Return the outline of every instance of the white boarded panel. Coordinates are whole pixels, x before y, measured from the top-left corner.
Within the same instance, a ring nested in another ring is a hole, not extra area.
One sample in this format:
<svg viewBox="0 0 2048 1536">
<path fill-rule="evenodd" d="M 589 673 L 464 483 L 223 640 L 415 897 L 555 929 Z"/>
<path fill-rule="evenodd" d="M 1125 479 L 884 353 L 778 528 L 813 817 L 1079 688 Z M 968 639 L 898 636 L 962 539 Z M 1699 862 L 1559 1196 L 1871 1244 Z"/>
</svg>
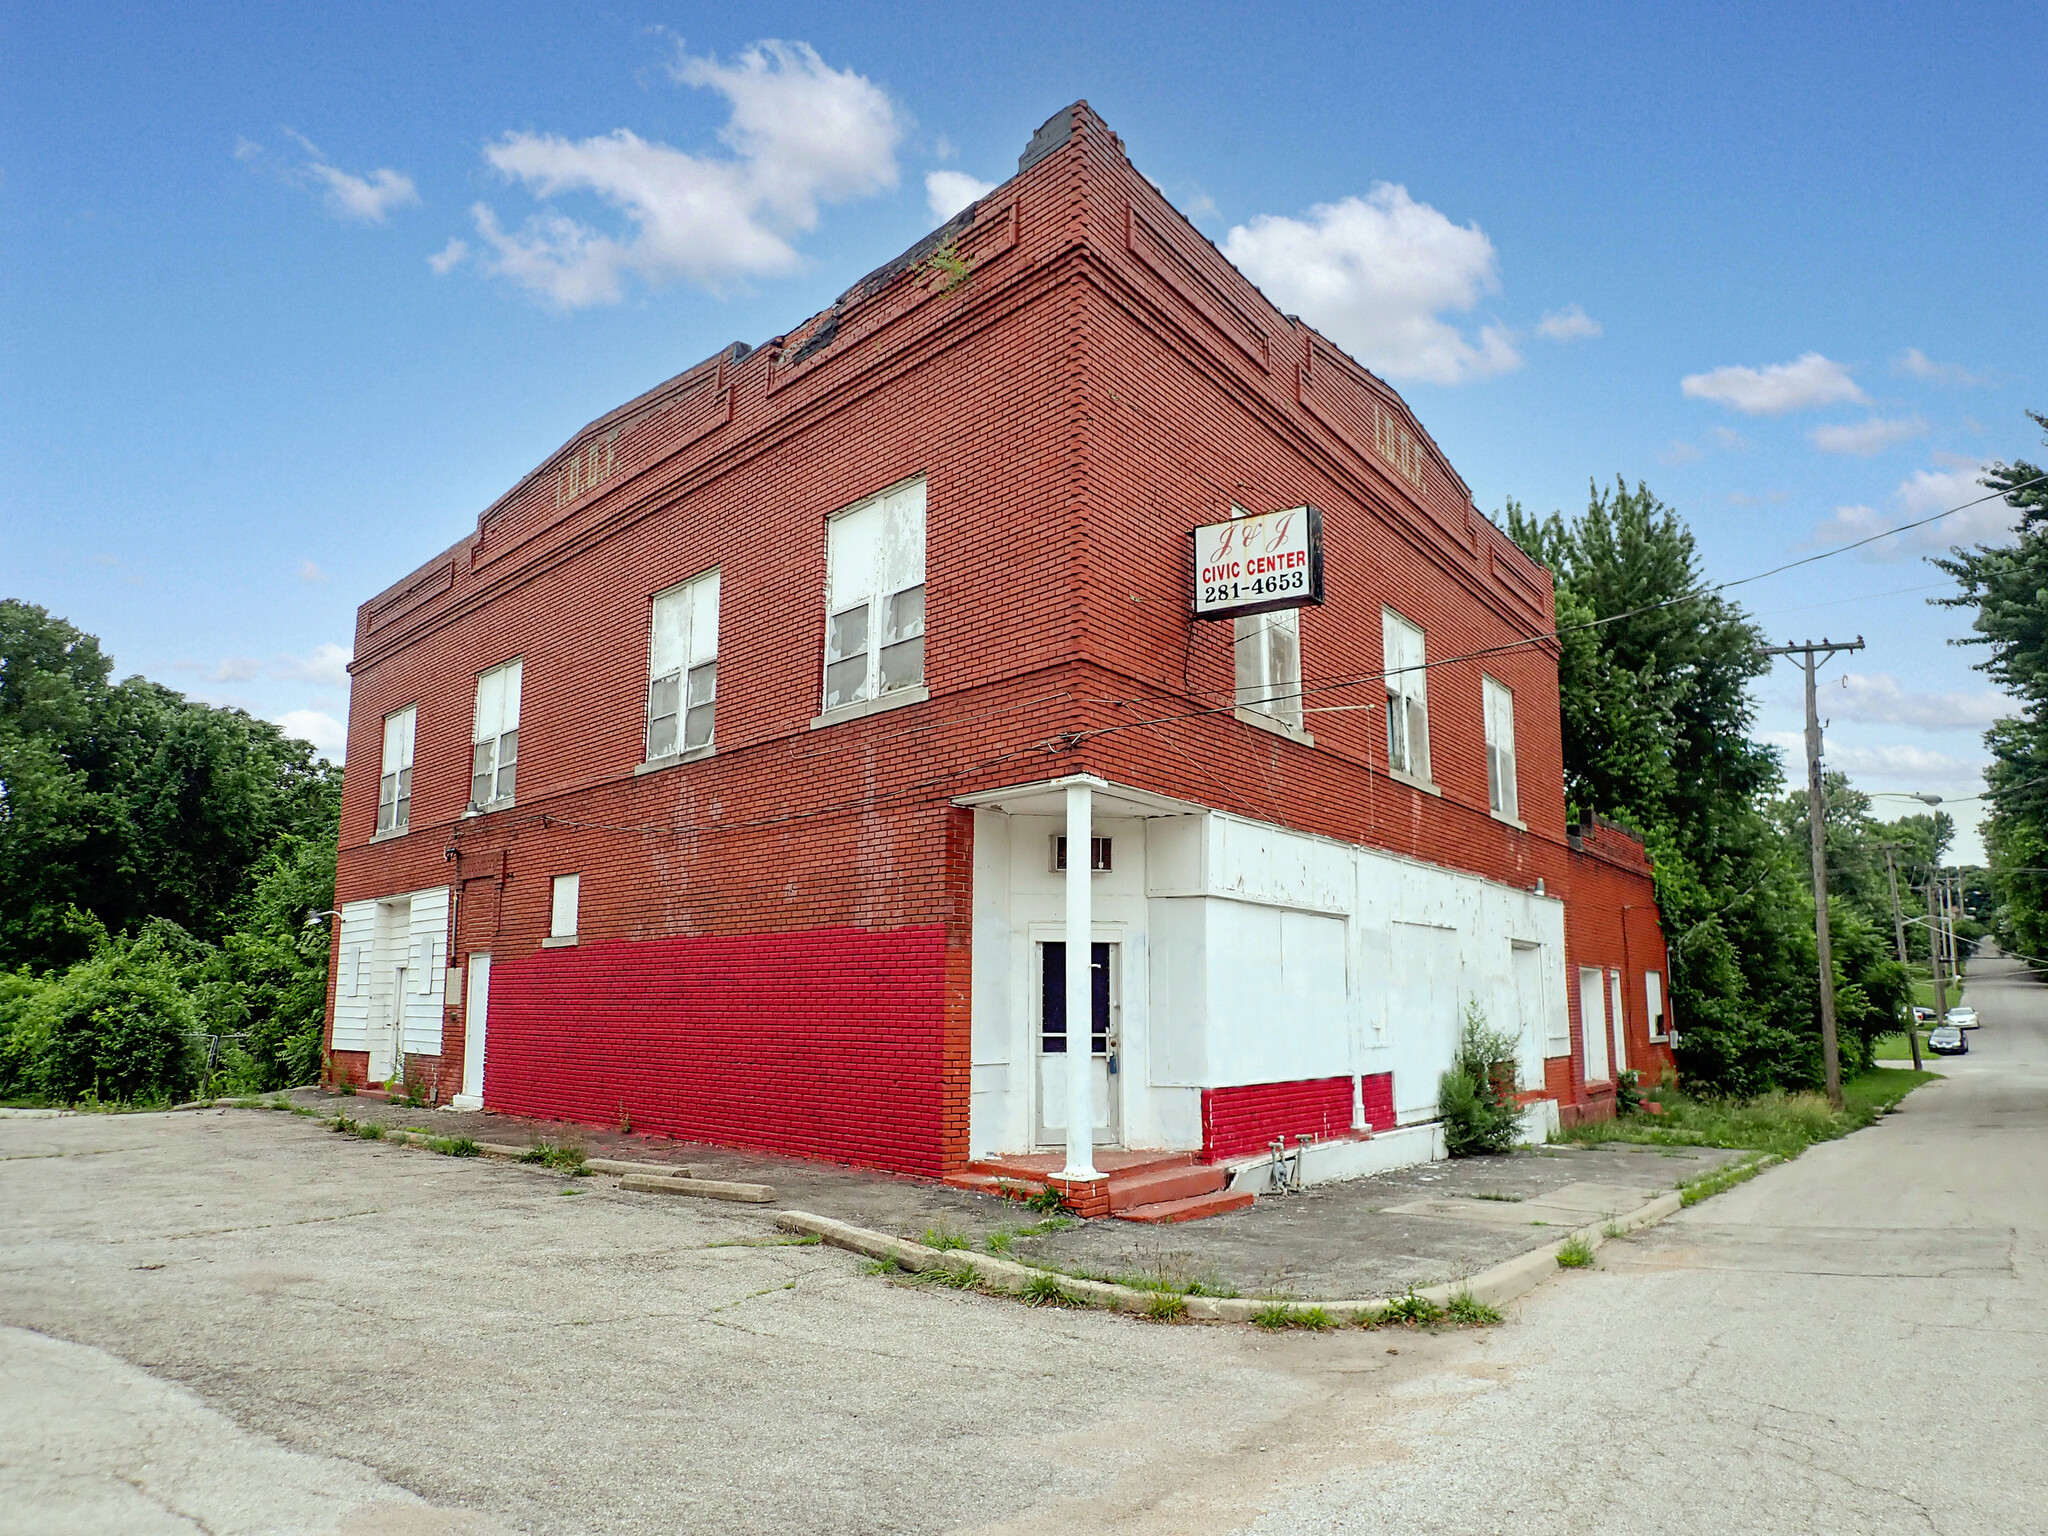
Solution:
<svg viewBox="0 0 2048 1536">
<path fill-rule="evenodd" d="M 1434 1117 L 1441 1075 L 1453 1064 L 1463 1011 L 1458 931 L 1450 928 L 1399 922 L 1393 924 L 1394 1000 L 1389 1026 L 1393 1049 L 1394 1093 L 1397 1116 L 1403 1123 Z"/>
<path fill-rule="evenodd" d="M 446 948 L 449 888 L 440 886 L 411 894 L 407 939 L 409 952 L 407 994 L 400 1000 L 405 1012 L 404 1049 L 411 1054 L 440 1055 L 442 1050 L 442 1018 L 447 960 Z"/>
<path fill-rule="evenodd" d="M 336 992 L 332 1049 L 358 1051 L 367 1049 L 370 1012 L 370 964 L 378 902 L 371 900 L 350 902 L 341 909 L 340 972 Z"/>
<path fill-rule="evenodd" d="M 1209 1084 L 1225 1086 L 1349 1075 L 1353 1070 L 1344 959 L 1345 927 L 1343 918 L 1235 901 L 1217 901 L 1210 904 L 1211 1006 Z"/>
</svg>

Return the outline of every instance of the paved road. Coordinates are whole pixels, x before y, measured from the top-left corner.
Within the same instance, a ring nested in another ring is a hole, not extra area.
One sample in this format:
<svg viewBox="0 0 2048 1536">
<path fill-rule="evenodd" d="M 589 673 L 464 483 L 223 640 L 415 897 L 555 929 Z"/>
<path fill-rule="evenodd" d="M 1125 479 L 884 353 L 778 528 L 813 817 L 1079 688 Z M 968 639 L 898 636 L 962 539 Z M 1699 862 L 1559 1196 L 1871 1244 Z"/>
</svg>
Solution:
<svg viewBox="0 0 2048 1536">
<path fill-rule="evenodd" d="M 722 1246 L 764 1235 L 758 1213 L 645 1197 L 332 1137 L 301 1120 L 248 1113 L 0 1122 L 0 1197 L 11 1223 L 0 1259 L 0 1528 L 68 1532 L 1006 1532 L 1800 1533 L 2040 1532 L 2048 1478 L 2048 991 L 1995 960 L 1978 962 L 1969 995 L 1986 1019 L 1972 1054 L 1876 1128 L 1817 1150 L 1604 1255 L 1602 1269 L 1551 1282 L 1500 1329 L 1457 1335 L 1264 1336 L 1250 1330 L 1177 1328 L 892 1286 L 827 1249 Z"/>
</svg>

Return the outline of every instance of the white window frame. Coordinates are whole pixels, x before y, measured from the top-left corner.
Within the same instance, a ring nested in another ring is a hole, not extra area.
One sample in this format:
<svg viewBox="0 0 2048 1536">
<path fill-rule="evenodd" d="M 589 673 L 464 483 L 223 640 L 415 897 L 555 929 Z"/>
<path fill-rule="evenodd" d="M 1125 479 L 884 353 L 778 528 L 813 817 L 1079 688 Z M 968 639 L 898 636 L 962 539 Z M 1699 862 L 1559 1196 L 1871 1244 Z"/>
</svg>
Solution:
<svg viewBox="0 0 2048 1536">
<path fill-rule="evenodd" d="M 1514 731 L 1514 697 L 1512 689 L 1490 676 L 1482 675 L 1484 730 L 1487 761 L 1489 804 L 1493 815 L 1520 826 Z"/>
<path fill-rule="evenodd" d="M 1298 609 L 1290 608 L 1236 618 L 1234 626 L 1235 702 L 1240 711 L 1255 711 L 1297 731 L 1303 730 L 1302 679 Z"/>
<path fill-rule="evenodd" d="M 1628 1069 L 1626 1033 L 1625 994 L 1623 975 L 1619 969 L 1609 969 L 1609 995 L 1608 993 L 1610 1042 L 1612 1058 L 1610 1068 L 1618 1082 L 1620 1073 Z"/>
<path fill-rule="evenodd" d="M 1387 717 L 1387 743 L 1391 773 L 1425 788 L 1434 788 L 1430 762 L 1426 677 L 1426 632 L 1391 608 L 1383 608 L 1383 648 Z"/>
<path fill-rule="evenodd" d="M 1668 1037 L 1663 972 L 1656 970 L 1646 970 L 1644 974 L 1644 991 L 1649 1032 L 1647 1037 L 1653 1042 L 1664 1042 Z"/>
<path fill-rule="evenodd" d="M 383 723 L 382 759 L 375 835 L 380 837 L 401 835 L 408 830 L 417 717 L 417 705 L 408 705 L 385 716 Z"/>
<path fill-rule="evenodd" d="M 1588 1085 L 1612 1081 L 1614 1068 L 1611 1059 L 1611 1038 L 1606 1017 L 1606 973 L 1602 967 L 1580 966 L 1578 970 L 1581 1034 L 1581 1068 L 1584 1080 Z M 1597 1049 L 1602 1072 L 1595 1076 L 1593 1054 Z"/>
<path fill-rule="evenodd" d="M 654 595 L 650 604 L 647 710 L 643 741 L 645 763 L 660 764 L 711 754 L 714 740 L 721 572 L 716 567 Z"/>
<path fill-rule="evenodd" d="M 554 875 L 551 890 L 550 926 L 550 942 L 557 944 L 573 943 L 578 935 L 580 912 L 580 872 Z"/>
<path fill-rule="evenodd" d="M 520 702 L 523 680 L 523 658 L 514 658 L 478 674 L 476 704 L 473 714 L 471 796 L 469 810 L 473 814 L 511 806 L 516 795 Z M 487 698 L 496 704 L 486 719 Z M 488 799 L 479 794 L 479 785 L 488 791 Z"/>
<path fill-rule="evenodd" d="M 925 699 L 926 479 L 921 473 L 839 511 L 827 520 L 826 618 L 819 724 Z"/>
</svg>

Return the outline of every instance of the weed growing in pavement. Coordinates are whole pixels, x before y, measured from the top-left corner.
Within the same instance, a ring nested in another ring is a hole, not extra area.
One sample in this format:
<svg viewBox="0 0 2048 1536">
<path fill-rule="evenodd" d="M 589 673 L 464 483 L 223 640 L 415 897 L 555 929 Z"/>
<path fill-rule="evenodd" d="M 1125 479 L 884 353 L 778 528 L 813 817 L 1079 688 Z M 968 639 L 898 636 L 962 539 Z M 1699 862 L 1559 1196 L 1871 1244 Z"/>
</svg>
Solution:
<svg viewBox="0 0 2048 1536">
<path fill-rule="evenodd" d="M 1500 1202 L 1519 1203 L 1527 1199 L 1524 1195 L 1493 1191 L 1473 1191 L 1469 1197 L 1475 1199 Z"/>
<path fill-rule="evenodd" d="M 332 1132 L 344 1134 L 354 1134 L 357 1123 L 346 1115 L 337 1114 L 331 1120 L 324 1122 Z"/>
<path fill-rule="evenodd" d="M 965 1249 L 970 1246 L 970 1239 L 948 1222 L 943 1221 L 925 1228 L 920 1240 L 924 1246 L 942 1251 Z"/>
<path fill-rule="evenodd" d="M 1322 1306 L 1296 1308 L 1282 1302 L 1276 1302 L 1255 1313 L 1250 1320 L 1258 1327 L 1269 1330 L 1297 1329 L 1315 1331 L 1325 1331 L 1337 1327 L 1336 1322 Z"/>
<path fill-rule="evenodd" d="M 1428 1298 L 1421 1295 L 1411 1286 L 1404 1295 L 1391 1301 L 1377 1312 L 1375 1321 L 1379 1324 L 1403 1324 L 1419 1327 L 1433 1326 L 1443 1321 L 1445 1316 L 1444 1310 Z"/>
<path fill-rule="evenodd" d="M 894 1258 L 882 1258 L 873 1260 L 862 1266 L 862 1273 L 868 1275 L 886 1275 L 898 1272 L 901 1267 Z"/>
<path fill-rule="evenodd" d="M 975 1289 L 981 1285 L 980 1275 L 971 1268 L 940 1265 L 916 1273 L 910 1277 L 912 1283 L 936 1285 L 956 1289 Z"/>
<path fill-rule="evenodd" d="M 1050 1306 L 1071 1307 L 1081 1305 L 1065 1288 L 1057 1277 L 1051 1274 L 1041 1273 L 1028 1282 L 1020 1294 L 1026 1303 L 1035 1306 Z"/>
<path fill-rule="evenodd" d="M 366 1120 L 356 1124 L 355 1133 L 359 1138 L 367 1140 L 383 1140 L 387 1133 L 384 1125 L 379 1121 Z"/>
<path fill-rule="evenodd" d="M 1177 1322 L 1185 1320 L 1188 1314 L 1188 1304 L 1183 1295 L 1160 1293 L 1149 1297 L 1144 1315 L 1149 1320 L 1161 1322 Z"/>
<path fill-rule="evenodd" d="M 990 1253 L 999 1256 L 1006 1256 L 1011 1252 L 1013 1234 L 1008 1228 L 1000 1228 L 988 1234 L 985 1240 L 985 1246 Z"/>
<path fill-rule="evenodd" d="M 1027 1238 L 1053 1234 L 1071 1229 L 1079 1224 L 1078 1219 L 1068 1216 L 1053 1215 L 1028 1226 L 1016 1229 L 1014 1236 Z"/>
<path fill-rule="evenodd" d="M 518 1160 L 523 1163 L 537 1164 L 578 1176 L 587 1176 L 589 1170 L 583 1166 L 587 1159 L 587 1154 L 583 1148 L 567 1144 L 549 1142 L 544 1140 L 520 1155 Z"/>
<path fill-rule="evenodd" d="M 1731 1164 L 1680 1184 L 1679 1189 L 1682 1206 L 1689 1206 L 1731 1188 L 1754 1177 L 1774 1160 L 1768 1157 L 1759 1157 Z"/>
<path fill-rule="evenodd" d="M 1071 1215 L 1074 1209 L 1065 1191 L 1048 1185 L 1022 1201 L 1028 1208 L 1047 1216 Z"/>
<path fill-rule="evenodd" d="M 1556 1255 L 1556 1263 L 1563 1268 L 1574 1269 L 1592 1266 L 1594 1259 L 1593 1245 L 1581 1234 L 1574 1234 L 1563 1242 Z"/>
<path fill-rule="evenodd" d="M 822 1239 L 818 1234 L 795 1234 L 712 1242 L 701 1246 L 707 1249 L 750 1247 L 806 1246 L 821 1245 Z"/>
<path fill-rule="evenodd" d="M 1611 1221 L 1602 1226 L 1602 1236 L 1610 1241 L 1624 1237 L 1627 1231 L 1619 1222 Z"/>
<path fill-rule="evenodd" d="M 467 1137 L 430 1136 L 426 1142 L 427 1149 L 442 1155 L 457 1157 L 475 1157 L 480 1155 L 480 1148 L 474 1139 Z"/>
<path fill-rule="evenodd" d="M 1497 1308 L 1479 1301 L 1467 1290 L 1461 1290 L 1454 1295 L 1445 1310 L 1445 1316 L 1448 1321 L 1464 1326 L 1477 1326 L 1499 1324 L 1502 1320 L 1502 1314 Z"/>
<path fill-rule="evenodd" d="M 1821 1094 L 1772 1092 L 1745 1099 L 1692 1098 L 1672 1088 L 1660 1089 L 1662 1115 L 1633 1114 L 1573 1128 L 1558 1139 L 1583 1146 L 1612 1141 L 1671 1146 L 1715 1146 L 1769 1152 L 1790 1159 L 1817 1141 L 1833 1139 L 1872 1123 L 1915 1088 L 1940 1077 L 1938 1073 L 1878 1067 L 1843 1082 L 1845 1110 L 1836 1114 Z"/>
</svg>

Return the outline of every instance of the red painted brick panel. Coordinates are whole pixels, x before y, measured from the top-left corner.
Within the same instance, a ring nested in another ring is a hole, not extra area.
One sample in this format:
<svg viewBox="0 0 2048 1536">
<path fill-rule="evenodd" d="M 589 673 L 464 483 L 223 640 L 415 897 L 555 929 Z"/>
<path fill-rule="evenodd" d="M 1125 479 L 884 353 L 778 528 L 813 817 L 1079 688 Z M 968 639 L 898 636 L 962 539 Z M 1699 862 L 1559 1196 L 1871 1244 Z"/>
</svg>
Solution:
<svg viewBox="0 0 2048 1536">
<path fill-rule="evenodd" d="M 809 1155 L 921 1174 L 941 1172 L 946 952 L 942 926 L 876 932 L 841 929 L 603 944 L 510 956 L 492 968 L 484 1099 L 489 1110 L 612 1125 L 629 1112 L 634 1129 L 719 1144 Z"/>
<path fill-rule="evenodd" d="M 1309 1134 L 1340 1137 L 1352 1129 L 1352 1077 L 1344 1076 L 1313 1080 L 1207 1089 L 1202 1092 L 1204 1155 L 1211 1159 L 1234 1157 L 1266 1150 L 1275 1136 Z M 1391 1097 L 1391 1074 L 1387 1074 L 1387 1096 Z"/>
<path fill-rule="evenodd" d="M 1364 1114 L 1367 1122 L 1374 1131 L 1392 1130 L 1397 1124 L 1393 1093 L 1393 1073 L 1365 1075 L 1361 1081 Z"/>
</svg>

